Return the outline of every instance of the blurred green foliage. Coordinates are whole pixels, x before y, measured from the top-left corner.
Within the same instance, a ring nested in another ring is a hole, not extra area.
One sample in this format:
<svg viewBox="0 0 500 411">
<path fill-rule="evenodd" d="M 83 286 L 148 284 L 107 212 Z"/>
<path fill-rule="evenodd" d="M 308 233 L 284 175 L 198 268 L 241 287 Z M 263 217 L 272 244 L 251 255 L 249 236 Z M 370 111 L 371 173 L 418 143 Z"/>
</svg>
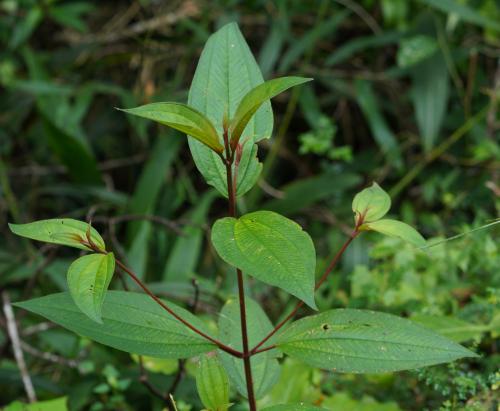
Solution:
<svg viewBox="0 0 500 411">
<path fill-rule="evenodd" d="M 182 140 L 142 120 L 126 117 L 112 108 L 166 100 L 184 102 L 202 45 L 213 30 L 229 21 L 238 21 L 267 79 L 286 73 L 315 77 L 315 82 L 272 102 L 276 113 L 273 139 L 261 143 L 260 155 L 265 164 L 260 184 L 238 204 L 243 211 L 266 208 L 292 216 L 311 233 L 319 253 L 319 271 L 338 247 L 352 223 L 351 200 L 354 193 L 375 180 L 392 193 L 393 210 L 435 242 L 480 227 L 498 217 L 500 205 L 500 115 L 500 7 L 497 0 L 364 0 L 142 1 L 1 0 L 0 5 L 0 219 L 0 287 L 14 301 L 63 289 L 69 252 L 52 247 L 37 248 L 9 234 L 6 222 L 23 222 L 56 217 L 91 219 L 119 255 L 159 293 L 188 306 L 199 292 L 198 312 L 213 313 L 234 290 L 234 277 L 217 259 L 207 240 L 212 220 L 225 214 L 222 200 L 204 185 Z M 404 315 L 473 346 L 483 358 L 414 372 L 368 376 L 330 374 L 287 359 L 277 386 L 261 400 L 261 405 L 303 401 L 334 410 L 495 410 L 499 405 L 500 263 L 497 225 L 420 251 L 402 245 L 400 241 L 371 234 L 358 238 L 318 300 L 320 308 L 341 307 L 371 308 Z M 16 310 L 20 338 L 37 397 L 53 410 L 65 409 L 65 396 L 71 410 L 162 409 L 162 403 L 141 384 L 137 360 L 49 325 L 36 329 L 38 319 Z M 151 383 L 166 390 L 181 376 L 175 395 L 179 410 L 201 409 L 195 386 L 195 364 L 143 359 Z M 19 410 L 25 395 L 3 318 L 0 322 L 0 406 Z M 249 291 L 276 322 L 285 310 L 286 295 L 253 282 Z M 121 289 L 119 279 L 111 287 Z"/>
</svg>

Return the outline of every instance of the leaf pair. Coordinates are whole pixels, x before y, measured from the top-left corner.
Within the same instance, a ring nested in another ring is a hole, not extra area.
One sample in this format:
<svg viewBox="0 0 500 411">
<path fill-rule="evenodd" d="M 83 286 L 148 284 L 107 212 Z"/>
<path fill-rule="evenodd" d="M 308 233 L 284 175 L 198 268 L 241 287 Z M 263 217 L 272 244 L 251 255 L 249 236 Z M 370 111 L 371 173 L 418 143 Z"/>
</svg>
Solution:
<svg viewBox="0 0 500 411">
<path fill-rule="evenodd" d="M 40 241 L 73 247 L 89 251 L 93 250 L 90 245 L 97 247 L 102 253 L 90 254 L 79 258 L 72 263 L 67 274 L 68 287 L 76 305 L 90 318 L 95 321 L 101 323 L 101 312 L 104 299 L 115 270 L 115 259 L 113 253 L 106 253 L 104 241 L 98 232 L 87 223 L 71 219 L 52 219 L 48 220 L 42 220 L 26 224 L 9 224 L 11 231 L 17 235 Z"/>
<path fill-rule="evenodd" d="M 369 230 L 376 231 L 389 236 L 397 237 L 417 247 L 423 247 L 426 243 L 425 239 L 412 227 L 400 221 L 389 219 L 382 219 L 387 213 L 391 206 L 391 200 L 389 196 L 377 183 L 373 183 L 372 186 L 363 190 L 354 197 L 352 204 L 352 209 L 355 214 L 355 221 L 356 225 L 360 231 Z"/>
<path fill-rule="evenodd" d="M 219 158 L 224 149 L 222 137 L 224 118 L 228 118 L 231 145 L 234 149 L 242 136 L 250 140 L 252 144 L 245 144 L 240 162 L 237 185 L 237 195 L 242 195 L 254 185 L 262 167 L 256 157 L 256 148 L 253 143 L 270 136 L 272 131 L 272 113 L 269 99 L 292 87 L 313 80 L 308 78 L 294 77 L 284 77 L 271 80 L 264 83 L 260 70 L 236 24 L 232 23 L 223 27 L 209 38 L 202 53 L 190 90 L 188 105 L 177 103 L 154 103 L 122 111 L 164 124 L 185 133 L 190 136 L 189 145 L 196 165 L 209 184 L 214 186 L 222 195 L 227 195 L 227 185 L 225 167 Z"/>
<path fill-rule="evenodd" d="M 466 357 L 478 357 L 475 353 L 444 337 L 411 321 L 389 314 L 365 310 L 347 309 L 334 309 L 298 320 L 276 336 L 273 342 L 279 350 L 312 366 L 339 372 L 372 373 L 405 370 L 447 362 Z M 68 293 L 55 294 L 20 303 L 15 305 L 41 315 L 72 331 L 106 345 L 128 352 L 162 358 L 186 358 L 214 350 L 216 346 L 180 323 L 172 317 L 163 315 L 163 310 L 146 295 L 131 292 L 109 291 L 104 306 L 103 314 L 104 324 L 95 323 L 82 313 L 75 304 Z M 275 350 L 269 350 L 252 357 L 252 370 L 255 376 L 257 396 L 262 396 L 275 383 L 279 373 L 279 367 L 275 357 L 280 354 Z M 237 348 L 241 343 L 239 308 L 236 300 L 230 300 L 223 308 L 219 323 L 221 341 Z M 271 330 L 272 326 L 262 309 L 251 298 L 247 300 L 251 323 L 249 341 L 252 347 Z M 244 371 L 240 360 L 220 352 L 220 358 L 233 383 L 240 392 L 245 393 Z M 210 335 L 202 321 L 187 311 L 169 302 L 169 306 L 179 315 Z"/>
<path fill-rule="evenodd" d="M 178 130 L 196 139 L 220 155 L 224 150 L 214 124 L 201 112 L 185 104 L 170 102 L 163 103 L 153 103 L 130 109 L 118 109 L 127 113 L 151 120 Z M 253 116 L 261 106 L 271 98 L 292 87 L 313 80 L 309 78 L 295 77 L 284 77 L 271 80 L 259 85 L 248 92 L 243 98 L 239 104 L 229 126 L 233 147 L 237 144 L 245 129 Z"/>
</svg>

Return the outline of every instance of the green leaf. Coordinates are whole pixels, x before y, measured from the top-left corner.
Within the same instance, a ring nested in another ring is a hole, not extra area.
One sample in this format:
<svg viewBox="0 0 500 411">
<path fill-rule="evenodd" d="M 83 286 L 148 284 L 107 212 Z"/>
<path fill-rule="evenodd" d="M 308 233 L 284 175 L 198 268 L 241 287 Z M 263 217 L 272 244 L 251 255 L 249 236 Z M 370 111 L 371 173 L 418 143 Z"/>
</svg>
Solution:
<svg viewBox="0 0 500 411">
<path fill-rule="evenodd" d="M 229 407 L 229 378 L 217 355 L 215 354 L 208 354 L 201 356 L 196 375 L 196 385 L 201 401 L 208 411 L 227 411 Z"/>
<path fill-rule="evenodd" d="M 488 325 L 478 325 L 467 322 L 455 317 L 447 316 L 437 316 L 422 314 L 417 314 L 411 317 L 411 320 L 448 338 L 458 343 L 467 341 L 479 337 L 489 329 Z"/>
<path fill-rule="evenodd" d="M 68 411 L 67 402 L 67 397 L 62 397 L 54 399 L 45 401 L 37 401 L 31 404 L 27 404 L 17 401 L 11 403 L 4 408 L 3 407 L 3 411 Z"/>
<path fill-rule="evenodd" d="M 427 59 L 436 53 L 439 49 L 439 44 L 435 38 L 427 35 L 418 34 L 411 37 L 401 40 L 397 55 L 397 62 L 399 67 L 406 68 L 413 66 Z M 446 71 L 446 63 L 443 64 Z"/>
<path fill-rule="evenodd" d="M 396 168 L 401 168 L 402 162 L 401 154 L 396 136 L 390 128 L 383 114 L 380 109 L 380 105 L 370 82 L 363 80 L 356 80 L 355 85 L 357 101 L 362 111 L 368 122 L 373 137 L 380 149 L 384 154 L 389 162 L 393 163 Z"/>
<path fill-rule="evenodd" d="M 104 299 L 115 270 L 115 259 L 112 252 L 107 254 L 92 254 L 81 257 L 76 260 L 70 265 L 67 276 L 68 286 L 71 295 L 78 308 L 90 318 L 98 323 L 102 323 L 101 315 Z"/>
<path fill-rule="evenodd" d="M 216 346 L 191 330 L 168 313 L 157 304 L 147 295 L 138 293 L 118 291 L 108 291 L 102 310 L 102 324 L 97 323 L 86 316 L 75 304 L 69 293 L 58 293 L 14 304 L 17 306 L 42 316 L 53 322 L 78 334 L 100 343 L 126 352 L 161 358 L 187 358 L 216 349 Z M 202 321 L 187 311 L 169 302 L 164 301 L 174 312 L 208 334 L 210 334 Z"/>
<path fill-rule="evenodd" d="M 428 152 L 432 149 L 439 135 L 443 122 L 445 116 L 449 98 L 449 74 L 445 59 L 440 52 L 431 58 L 427 59 L 413 68 L 411 72 L 413 85 L 411 93 L 412 101 L 414 106 L 417 123 L 422 140 L 424 149 Z"/>
<path fill-rule="evenodd" d="M 356 221 L 362 217 L 364 222 L 370 222 L 378 220 L 387 214 L 391 206 L 391 198 L 375 181 L 371 187 L 366 188 L 357 194 L 354 198 L 352 204 L 352 209 L 355 214 Z"/>
<path fill-rule="evenodd" d="M 251 365 L 255 394 L 257 398 L 261 398 L 272 388 L 279 378 L 280 370 L 278 362 L 276 358 L 278 351 L 273 349 L 259 354 L 251 358 Z M 227 301 L 221 311 L 219 321 L 219 337 L 222 342 L 238 350 L 242 350 L 242 340 L 239 303 L 237 296 Z M 253 347 L 272 331 L 273 327 L 270 321 L 265 313 L 255 301 L 247 297 L 245 298 L 247 318 L 247 322 L 249 346 Z M 220 358 L 230 378 L 231 383 L 234 385 L 240 394 L 246 397 L 247 393 L 246 382 L 243 361 L 224 352 L 220 352 Z"/>
<path fill-rule="evenodd" d="M 190 88 L 188 101 L 190 105 L 205 114 L 214 124 L 220 135 L 222 135 L 222 123 L 225 113 L 229 119 L 233 117 L 238 105 L 244 96 L 252 89 L 264 82 L 258 66 L 236 23 L 230 23 L 221 28 L 209 38 L 203 50 Z M 257 147 L 254 143 L 271 136 L 273 125 L 273 120 L 270 102 L 265 102 L 252 118 L 245 129 L 243 135 L 252 137 L 250 141 L 245 144 L 238 171 L 237 195 L 240 196 L 247 192 L 256 182 L 260 174 L 262 166 L 257 159 Z M 213 186 L 222 194 L 227 197 L 227 181 L 225 167 L 219 156 L 191 137 L 188 142 L 197 167 L 208 183 Z"/>
<path fill-rule="evenodd" d="M 257 211 L 243 216 L 238 219 L 228 217 L 216 221 L 212 229 L 212 241 L 216 250 L 223 260 L 250 275 L 268 284 L 279 287 L 302 300 L 312 308 L 316 309 L 314 298 L 315 274 L 316 257 L 314 245 L 310 237 L 298 224 L 276 213 L 268 211 Z"/>
<path fill-rule="evenodd" d="M 98 232 L 88 224 L 77 220 L 63 218 L 65 219 L 54 219 L 42 220 L 25 224 L 9 224 L 10 230 L 15 234 L 24 237 L 39 241 L 69 246 L 85 250 L 91 249 L 80 242 L 87 241 L 87 232 L 90 228 L 90 237 L 93 243 L 101 250 L 105 250 L 105 245 L 104 241 Z"/>
<path fill-rule="evenodd" d="M 33 4 L 22 18 L 20 18 L 13 28 L 11 37 L 9 43 L 9 48 L 13 50 L 17 49 L 23 43 L 28 40 L 33 33 L 42 21 L 43 19 L 43 10 L 40 6 Z"/>
<path fill-rule="evenodd" d="M 219 137 L 212 123 L 204 114 L 193 108 L 181 103 L 165 102 L 161 103 L 153 103 L 130 109 L 118 109 L 124 112 L 155 121 L 159 123 L 173 128 L 193 137 L 217 153 L 222 153 L 224 148 L 219 141 Z"/>
<path fill-rule="evenodd" d="M 455 14 L 465 21 L 471 23 L 479 25 L 493 30 L 500 31 L 500 22 L 497 21 L 484 16 L 472 8 L 455 0 L 420 0 L 420 1 L 449 14 Z"/>
<path fill-rule="evenodd" d="M 405 223 L 396 220 L 386 219 L 376 221 L 364 224 L 360 228 L 360 230 L 373 230 L 392 237 L 397 237 L 417 247 L 422 247 L 426 245 L 426 241 L 418 231 Z"/>
<path fill-rule="evenodd" d="M 127 208 L 126 213 L 131 214 L 139 214 L 147 215 L 154 214 L 156 209 L 157 200 L 161 191 L 165 184 L 167 179 L 171 172 L 173 161 L 178 158 L 179 150 L 185 141 L 175 136 L 178 132 L 168 128 L 164 139 L 162 135 L 157 140 L 151 150 L 151 155 L 147 162 L 145 163 Z M 131 221 L 127 226 L 127 235 L 130 245 L 127 251 L 127 259 L 132 269 L 140 279 L 144 278 L 148 263 L 154 253 L 149 249 L 153 242 L 150 242 L 155 226 L 151 221 Z"/>
<path fill-rule="evenodd" d="M 477 357 L 476 354 L 449 340 L 408 320 L 388 314 L 365 310 L 345 309 L 336 309 L 298 320 L 278 336 L 275 343 L 281 351 L 310 365 L 339 372 L 366 373 L 376 373 L 417 368 L 451 361 L 465 357 Z"/>
<path fill-rule="evenodd" d="M 290 77 L 282 77 L 270 80 L 255 87 L 244 96 L 238 106 L 235 114 L 231 121 L 230 127 L 231 131 L 231 140 L 237 143 L 250 120 L 259 108 L 268 100 L 290 88 L 313 80 L 312 78 L 294 77 Z"/>
<path fill-rule="evenodd" d="M 302 404 L 298 403 L 300 404 L 283 404 L 275 405 L 268 407 L 265 408 L 261 411 L 327 411 L 326 409 L 307 404 Z"/>
</svg>

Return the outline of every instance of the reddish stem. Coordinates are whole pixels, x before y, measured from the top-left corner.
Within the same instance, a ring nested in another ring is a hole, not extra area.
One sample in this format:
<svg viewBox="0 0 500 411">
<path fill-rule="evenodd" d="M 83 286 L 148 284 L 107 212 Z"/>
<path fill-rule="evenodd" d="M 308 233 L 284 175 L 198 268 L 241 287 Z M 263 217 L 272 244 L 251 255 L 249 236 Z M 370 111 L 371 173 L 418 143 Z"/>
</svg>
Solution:
<svg viewBox="0 0 500 411">
<path fill-rule="evenodd" d="M 222 350 L 236 357 L 241 358 L 243 357 L 242 353 L 228 346 L 217 340 L 200 330 L 177 314 L 170 308 L 161 300 L 150 291 L 144 283 L 127 267 L 119 260 L 116 260 L 116 264 L 125 272 L 129 275 L 136 284 L 159 305 L 170 314 L 175 318 L 186 326 L 193 331 L 211 342 L 215 344 Z"/>
<path fill-rule="evenodd" d="M 240 269 L 237 269 L 238 292 L 239 298 L 241 331 L 242 337 L 243 358 L 246 384 L 247 388 L 247 395 L 249 403 L 250 411 L 257 411 L 253 382 L 251 363 L 251 355 L 249 347 L 245 298 L 243 274 Z M 234 153 L 230 152 L 229 140 L 228 137 L 227 130 L 224 130 L 224 141 L 226 149 L 226 169 L 228 193 L 228 197 L 229 213 L 231 217 L 236 217 L 236 178 L 233 179 L 232 170 L 232 165 L 234 158 Z"/>
<path fill-rule="evenodd" d="M 300 308 L 304 305 L 304 301 L 299 301 L 291 312 L 262 340 L 250 351 L 250 355 L 252 355 L 266 351 L 276 347 L 273 345 L 260 349 L 265 342 L 266 342 L 282 328 L 288 321 L 292 319 Z M 315 286 L 315 290 L 318 290 L 321 285 L 325 282 L 328 276 L 336 265 L 347 248 L 353 240 L 359 233 L 358 229 L 359 225 L 358 223 L 353 232 L 346 241 L 341 248 L 336 254 Z"/>
</svg>

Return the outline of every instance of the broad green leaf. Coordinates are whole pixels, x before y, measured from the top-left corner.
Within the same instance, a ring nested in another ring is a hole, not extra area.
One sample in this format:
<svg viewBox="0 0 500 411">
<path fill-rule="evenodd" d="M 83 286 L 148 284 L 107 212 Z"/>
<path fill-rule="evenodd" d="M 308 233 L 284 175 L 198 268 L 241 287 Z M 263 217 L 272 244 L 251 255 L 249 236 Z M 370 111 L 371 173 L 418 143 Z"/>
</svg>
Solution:
<svg viewBox="0 0 500 411">
<path fill-rule="evenodd" d="M 266 82 L 255 87 L 244 96 L 237 108 L 234 116 L 231 121 L 230 127 L 231 133 L 231 140 L 237 143 L 250 120 L 259 108 L 266 102 L 277 95 L 292 87 L 311 81 L 311 78 L 295 77 L 280 77 Z"/>
<path fill-rule="evenodd" d="M 378 220 L 384 216 L 389 210 L 391 206 L 391 200 L 389 195 L 375 182 L 374 182 L 371 187 L 366 188 L 357 194 L 354 198 L 352 204 L 352 209 L 355 214 L 356 221 L 362 217 L 364 222 L 370 222 Z"/>
<path fill-rule="evenodd" d="M 112 252 L 107 254 L 90 254 L 79 258 L 73 262 L 69 268 L 67 276 L 68 288 L 75 303 L 81 311 L 94 321 L 102 323 L 101 315 L 102 307 L 107 291 L 115 270 L 115 259 Z"/>
<path fill-rule="evenodd" d="M 265 408 L 261 411 L 328 411 L 324 408 L 322 408 L 307 404 L 303 404 L 299 403 L 300 404 L 281 404 L 268 407 Z"/>
<path fill-rule="evenodd" d="M 220 29 L 209 38 L 202 52 L 192 83 L 189 93 L 188 104 L 209 117 L 222 137 L 222 123 L 225 113 L 229 119 L 235 115 L 238 104 L 251 89 L 264 82 L 258 66 L 236 23 L 230 23 Z M 262 167 L 257 158 L 257 146 L 253 144 L 265 138 L 270 138 L 273 126 L 273 120 L 270 102 L 265 102 L 252 118 L 243 132 L 243 136 L 249 136 L 250 140 L 245 144 L 241 161 L 238 168 L 237 195 L 240 196 L 247 192 L 257 181 Z M 194 139 L 188 138 L 189 144 L 196 165 L 208 183 L 213 186 L 223 195 L 227 197 L 227 183 L 225 167 L 218 155 Z"/>
<path fill-rule="evenodd" d="M 298 320 L 276 337 L 275 343 L 281 351 L 310 365 L 338 372 L 367 373 L 377 373 L 410 369 L 448 362 L 465 357 L 476 357 L 476 354 L 449 340 L 408 320 L 389 314 L 365 310 L 345 309 L 336 309 Z"/>
<path fill-rule="evenodd" d="M 443 122 L 445 116 L 449 98 L 449 75 L 447 65 L 442 53 L 437 53 L 436 55 L 422 62 L 413 68 L 411 72 L 412 80 L 412 88 L 411 95 L 415 111 L 416 118 L 424 149 L 429 152 L 433 147 L 438 138 Z"/>
<path fill-rule="evenodd" d="M 417 230 L 405 223 L 396 220 L 386 219 L 376 221 L 364 224 L 360 228 L 360 230 L 373 230 L 392 237 L 397 237 L 417 247 L 422 247 L 426 245 L 426 241 Z"/>
<path fill-rule="evenodd" d="M 257 398 L 261 398 L 277 382 L 280 372 L 279 364 L 276 358 L 278 354 L 277 350 L 270 350 L 251 357 L 252 377 L 253 375 L 255 394 Z M 228 300 L 221 311 L 219 321 L 219 337 L 222 342 L 238 350 L 242 350 L 242 340 L 239 301 L 237 297 Z M 247 322 L 249 346 L 253 347 L 272 331 L 273 327 L 265 313 L 255 301 L 247 297 L 245 298 L 247 318 Z M 233 384 L 240 394 L 246 397 L 247 392 L 243 361 L 224 352 L 220 352 L 220 358 L 230 378 L 231 384 Z"/>
<path fill-rule="evenodd" d="M 489 325 L 478 325 L 467 322 L 455 317 L 447 316 L 437 316 L 422 314 L 417 314 L 411 317 L 411 320 L 448 338 L 458 343 L 467 341 L 481 336 L 485 332 L 489 330 Z"/>
<path fill-rule="evenodd" d="M 228 217 L 216 221 L 212 229 L 212 241 L 216 250 L 223 260 L 250 275 L 268 284 L 279 287 L 302 300 L 312 308 L 316 309 L 314 298 L 315 272 L 316 257 L 314 245 L 309 235 L 297 224 L 291 220 L 276 213 L 268 211 L 257 211 L 243 216 L 238 219 Z"/>
<path fill-rule="evenodd" d="M 161 358 L 187 358 L 216 349 L 216 346 L 194 332 L 165 311 L 148 296 L 144 294 L 120 291 L 108 291 L 102 310 L 102 324 L 97 323 L 86 316 L 75 304 L 69 293 L 58 293 L 14 304 L 17 306 L 42 316 L 53 322 L 78 334 L 100 343 L 126 352 Z M 210 335 L 203 322 L 186 310 L 163 300 L 175 313 Z"/>
<path fill-rule="evenodd" d="M 425 3 L 446 13 L 459 16 L 462 19 L 467 22 L 479 25 L 493 30 L 500 31 L 500 22 L 489 18 L 483 15 L 474 9 L 456 0 L 420 0 L 420 2 Z"/>
<path fill-rule="evenodd" d="M 402 162 L 401 153 L 396 136 L 389 126 L 381 110 L 379 102 L 370 82 L 360 79 L 355 82 L 356 99 L 367 121 L 374 139 L 380 149 L 391 163 L 397 168 L 401 168 Z"/>
<path fill-rule="evenodd" d="M 87 241 L 87 232 L 90 228 L 90 237 L 93 243 L 101 250 L 105 250 L 105 245 L 104 241 L 98 232 L 88 224 L 77 220 L 63 218 L 65 219 L 52 219 L 36 221 L 31 223 L 23 224 L 9 224 L 10 230 L 15 234 L 24 237 L 39 241 L 69 246 L 85 250 L 89 250 L 89 248 L 80 242 Z"/>
<path fill-rule="evenodd" d="M 153 103 L 130 109 L 119 109 L 122 111 L 144 118 L 152 120 L 175 129 L 193 137 L 217 153 L 222 153 L 224 148 L 219 141 L 218 134 L 210 120 L 206 118 L 204 114 L 193 108 L 181 103 L 164 102 Z"/>
<path fill-rule="evenodd" d="M 33 403 L 29 404 L 23 403 L 19 401 L 16 401 L 6 406 L 2 411 L 68 411 L 67 401 L 67 397 L 62 397 L 54 399 L 45 401 L 37 401 Z"/>
<path fill-rule="evenodd" d="M 201 356 L 196 375 L 196 384 L 198 393 L 203 404 L 208 411 L 227 411 L 229 407 L 229 378 L 217 355 L 215 354 L 206 354 Z"/>
</svg>

